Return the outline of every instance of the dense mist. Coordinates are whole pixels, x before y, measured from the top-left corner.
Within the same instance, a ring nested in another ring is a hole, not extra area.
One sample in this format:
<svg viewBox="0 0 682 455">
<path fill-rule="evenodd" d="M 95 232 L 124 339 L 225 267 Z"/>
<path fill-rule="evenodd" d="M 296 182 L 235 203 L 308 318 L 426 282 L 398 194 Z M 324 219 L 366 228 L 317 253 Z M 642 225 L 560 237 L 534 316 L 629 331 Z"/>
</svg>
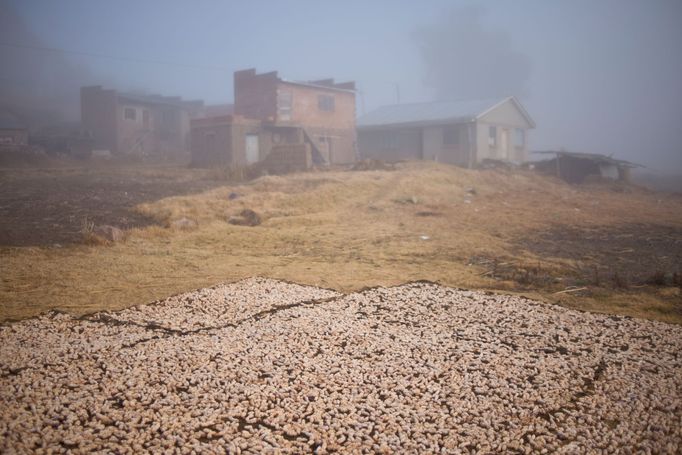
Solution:
<svg viewBox="0 0 682 455">
<path fill-rule="evenodd" d="M 528 87 L 531 71 L 531 63 L 529 57 L 512 48 L 509 34 L 505 30 L 485 28 L 481 21 L 484 11 L 479 6 L 449 11 L 438 23 L 419 27 L 415 33 L 415 39 L 424 62 L 425 84 L 433 89 L 437 100 L 482 99 L 500 99 L 513 95 L 521 98 L 528 95 Z"/>
<path fill-rule="evenodd" d="M 330 77 L 358 82 L 358 116 L 384 104 L 450 99 L 500 98 L 511 94 L 520 98 L 538 125 L 529 138 L 531 150 L 564 148 L 577 151 L 607 154 L 644 164 L 655 170 L 682 172 L 682 153 L 677 132 L 682 113 L 682 3 L 676 0 L 547 2 L 532 0 L 513 2 L 492 1 L 364 2 L 229 2 L 207 1 L 194 4 L 173 1 L 119 2 L 70 0 L 61 1 L 4 1 L 0 8 L 0 101 L 3 109 L 18 113 L 30 126 L 78 119 L 78 86 L 85 84 L 99 84 L 122 90 L 175 95 L 217 104 L 232 101 L 232 71 L 255 66 L 260 71 L 278 70 L 283 78 L 312 80 Z"/>
</svg>

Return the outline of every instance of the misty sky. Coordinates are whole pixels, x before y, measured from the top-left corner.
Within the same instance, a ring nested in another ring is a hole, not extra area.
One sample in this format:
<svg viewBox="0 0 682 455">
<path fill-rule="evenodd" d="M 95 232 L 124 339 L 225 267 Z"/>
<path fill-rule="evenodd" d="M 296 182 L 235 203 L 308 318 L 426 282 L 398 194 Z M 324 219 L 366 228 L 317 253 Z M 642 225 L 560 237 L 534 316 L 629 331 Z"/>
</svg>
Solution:
<svg viewBox="0 0 682 455">
<path fill-rule="evenodd" d="M 40 46 L 131 59 L 124 60 L 0 46 L 0 51 L 19 60 L 16 68 L 0 67 L 0 83 L 6 87 L 33 80 L 50 85 L 40 93 L 58 89 L 62 79 L 71 84 L 100 84 L 124 90 L 138 90 L 201 99 L 209 103 L 232 102 L 232 71 L 255 66 L 260 71 L 278 70 L 284 78 L 355 80 L 359 86 L 358 113 L 398 101 L 417 102 L 435 99 L 482 98 L 517 95 L 537 122 L 537 129 L 530 134 L 531 150 L 563 147 L 569 150 L 611 154 L 662 170 L 682 172 L 682 142 L 679 125 L 682 120 L 682 0 L 600 1 L 366 1 L 120 1 L 77 0 L 44 1 L 25 0 L 0 2 L 3 21 L 15 24 L 0 31 L 0 44 Z M 73 86 L 60 99 L 73 99 Z M 41 75 L 21 73 L 21 66 Z"/>
</svg>

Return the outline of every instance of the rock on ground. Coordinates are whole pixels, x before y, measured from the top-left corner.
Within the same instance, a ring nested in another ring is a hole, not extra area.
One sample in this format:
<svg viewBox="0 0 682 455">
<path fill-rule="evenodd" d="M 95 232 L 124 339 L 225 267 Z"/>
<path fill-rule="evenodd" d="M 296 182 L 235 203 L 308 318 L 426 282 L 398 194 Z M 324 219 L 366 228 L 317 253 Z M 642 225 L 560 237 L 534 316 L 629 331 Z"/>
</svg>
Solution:
<svg viewBox="0 0 682 455">
<path fill-rule="evenodd" d="M 515 297 L 453 289 L 423 282 L 344 295 L 332 291 L 262 279 L 251 279 L 175 296 L 159 302 L 114 313 L 98 313 L 81 318 L 55 313 L 0 327 L 0 451 L 23 453 L 53 450 L 64 453 L 146 451 L 263 453 L 281 451 L 297 452 L 504 453 L 516 452 L 577 453 L 678 453 L 681 449 L 682 327 L 650 321 L 583 313 Z"/>
</svg>

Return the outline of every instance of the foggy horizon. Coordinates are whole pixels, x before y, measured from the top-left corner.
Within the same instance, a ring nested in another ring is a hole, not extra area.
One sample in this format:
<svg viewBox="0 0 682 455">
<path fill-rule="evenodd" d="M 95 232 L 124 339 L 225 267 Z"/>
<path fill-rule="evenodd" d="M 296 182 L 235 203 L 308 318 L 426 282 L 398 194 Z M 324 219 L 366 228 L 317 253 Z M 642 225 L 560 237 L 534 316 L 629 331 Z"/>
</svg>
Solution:
<svg viewBox="0 0 682 455">
<path fill-rule="evenodd" d="M 682 4 L 674 1 L 608 1 L 592 2 L 426 2 L 321 3 L 309 2 L 203 2 L 190 8 L 181 2 L 67 2 L 4 1 L 0 48 L 5 64 L 0 72 L 2 105 L 63 112 L 62 120 L 78 120 L 78 87 L 88 85 L 203 100 L 207 104 L 233 102 L 233 71 L 254 67 L 259 72 L 278 71 L 281 77 L 294 80 L 333 79 L 358 83 L 357 116 L 384 105 L 450 99 L 498 99 L 513 95 L 520 99 L 538 125 L 529 135 L 530 150 L 559 149 L 610 155 L 640 163 L 654 170 L 682 173 L 682 155 L 676 135 L 678 120 L 682 118 L 682 89 L 679 77 L 682 72 Z"/>
</svg>

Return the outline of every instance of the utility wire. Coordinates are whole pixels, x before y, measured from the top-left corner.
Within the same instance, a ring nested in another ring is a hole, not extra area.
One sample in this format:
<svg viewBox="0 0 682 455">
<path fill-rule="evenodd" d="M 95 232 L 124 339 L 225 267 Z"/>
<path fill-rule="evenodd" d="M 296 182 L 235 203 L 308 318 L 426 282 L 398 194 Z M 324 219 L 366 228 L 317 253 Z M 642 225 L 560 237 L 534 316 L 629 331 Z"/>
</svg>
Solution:
<svg viewBox="0 0 682 455">
<path fill-rule="evenodd" d="M 36 51 L 56 53 L 76 55 L 90 57 L 132 62 L 150 64 L 155 64 L 172 66 L 213 71 L 232 71 L 230 69 L 223 67 L 188 64 L 184 63 L 159 60 L 144 59 L 131 57 L 116 56 L 97 53 L 69 50 L 39 46 L 11 43 L 6 43 L 0 42 L 0 46 L 22 49 L 27 49 Z"/>
</svg>

